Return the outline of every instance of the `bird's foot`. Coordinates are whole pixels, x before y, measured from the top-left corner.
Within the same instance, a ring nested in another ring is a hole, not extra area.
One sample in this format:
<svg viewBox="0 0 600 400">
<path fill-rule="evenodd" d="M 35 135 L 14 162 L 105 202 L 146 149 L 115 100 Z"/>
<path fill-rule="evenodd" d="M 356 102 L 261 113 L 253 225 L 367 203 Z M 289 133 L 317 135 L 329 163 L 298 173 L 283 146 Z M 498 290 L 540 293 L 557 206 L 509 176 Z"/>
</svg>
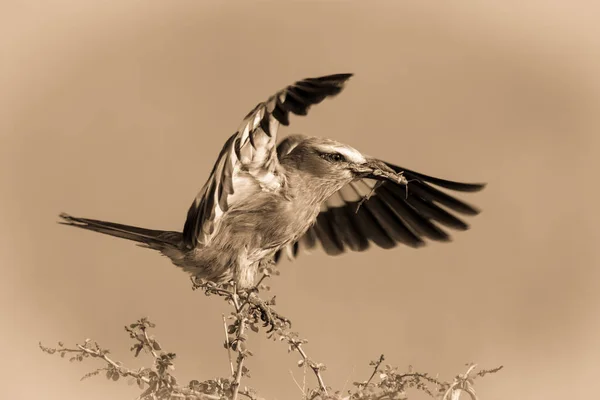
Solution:
<svg viewBox="0 0 600 400">
<path fill-rule="evenodd" d="M 287 318 L 281 315 L 274 310 L 272 306 L 275 304 L 275 298 L 268 301 L 263 300 L 254 293 L 249 291 L 248 296 L 245 300 L 248 304 L 252 313 L 263 322 L 264 327 L 270 326 L 268 333 L 273 331 L 279 328 L 283 329 L 287 328 L 291 328 L 291 321 Z"/>
<path fill-rule="evenodd" d="M 264 327 L 270 327 L 267 332 L 271 332 L 279 328 L 283 329 L 287 328 L 291 328 L 291 321 L 287 318 L 282 316 L 273 309 L 275 302 L 275 297 L 267 301 L 263 300 L 258 296 L 259 290 L 259 285 L 249 288 L 239 289 L 234 281 L 219 284 L 209 281 L 192 277 L 192 289 L 203 289 L 206 295 L 214 294 L 225 297 L 233 301 L 237 308 L 240 312 L 247 304 L 250 314 L 256 318 L 256 321 L 262 321 Z"/>
</svg>

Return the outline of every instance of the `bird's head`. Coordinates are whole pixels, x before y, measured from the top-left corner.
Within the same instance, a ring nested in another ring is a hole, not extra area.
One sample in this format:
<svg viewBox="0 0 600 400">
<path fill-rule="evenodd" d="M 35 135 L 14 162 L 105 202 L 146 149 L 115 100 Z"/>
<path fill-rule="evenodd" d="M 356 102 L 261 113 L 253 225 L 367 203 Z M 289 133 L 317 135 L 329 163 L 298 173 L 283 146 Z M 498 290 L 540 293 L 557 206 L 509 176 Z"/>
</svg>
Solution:
<svg viewBox="0 0 600 400">
<path fill-rule="evenodd" d="M 383 162 L 362 154 L 351 146 L 327 139 L 310 137 L 305 139 L 296 145 L 290 152 L 288 156 L 295 161 L 295 167 L 302 173 L 326 188 L 325 198 L 331 195 L 348 183 L 361 178 L 369 178 L 379 180 L 389 180 L 398 183 L 405 183 L 405 178 L 395 172 Z"/>
</svg>

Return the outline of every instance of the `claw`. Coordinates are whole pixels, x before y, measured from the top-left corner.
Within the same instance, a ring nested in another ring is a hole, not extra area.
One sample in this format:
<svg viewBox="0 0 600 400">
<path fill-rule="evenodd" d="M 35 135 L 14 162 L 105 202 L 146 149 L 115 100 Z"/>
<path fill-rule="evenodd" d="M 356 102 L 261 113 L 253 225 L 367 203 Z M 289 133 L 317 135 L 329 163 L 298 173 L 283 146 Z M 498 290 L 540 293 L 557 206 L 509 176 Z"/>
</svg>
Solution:
<svg viewBox="0 0 600 400">
<path fill-rule="evenodd" d="M 261 321 L 263 322 L 263 327 L 270 327 L 267 332 L 268 333 L 272 332 L 279 327 L 284 328 L 287 326 L 291 329 L 291 321 L 277 313 L 270 305 L 256 296 L 252 296 L 247 300 L 252 306 L 257 313 L 259 313 Z"/>
</svg>

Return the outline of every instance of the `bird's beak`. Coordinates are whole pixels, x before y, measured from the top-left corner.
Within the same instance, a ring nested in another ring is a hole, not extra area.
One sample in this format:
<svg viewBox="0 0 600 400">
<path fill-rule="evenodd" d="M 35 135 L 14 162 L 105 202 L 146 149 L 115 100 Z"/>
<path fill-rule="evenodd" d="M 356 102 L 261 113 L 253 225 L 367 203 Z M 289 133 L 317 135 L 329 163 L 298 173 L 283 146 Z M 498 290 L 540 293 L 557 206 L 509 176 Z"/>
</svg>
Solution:
<svg viewBox="0 0 600 400">
<path fill-rule="evenodd" d="M 406 178 L 400 173 L 396 172 L 383 162 L 376 159 L 368 158 L 364 163 L 353 166 L 353 172 L 356 174 L 357 178 L 367 178 L 382 181 L 388 180 L 400 184 L 406 184 L 407 182 Z"/>
</svg>

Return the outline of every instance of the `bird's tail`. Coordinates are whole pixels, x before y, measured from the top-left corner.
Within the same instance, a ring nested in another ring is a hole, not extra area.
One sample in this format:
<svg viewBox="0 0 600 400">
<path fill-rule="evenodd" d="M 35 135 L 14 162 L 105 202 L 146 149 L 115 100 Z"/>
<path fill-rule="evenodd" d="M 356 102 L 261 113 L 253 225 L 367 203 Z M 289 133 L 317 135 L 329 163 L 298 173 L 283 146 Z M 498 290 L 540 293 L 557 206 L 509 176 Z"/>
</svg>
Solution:
<svg viewBox="0 0 600 400">
<path fill-rule="evenodd" d="M 166 247 L 177 247 L 181 240 L 181 233 L 177 232 L 148 229 L 98 220 L 74 217 L 62 212 L 59 217 L 63 220 L 58 223 L 68 225 L 134 241 L 144 247 L 148 247 L 157 250 L 162 250 Z"/>
</svg>

